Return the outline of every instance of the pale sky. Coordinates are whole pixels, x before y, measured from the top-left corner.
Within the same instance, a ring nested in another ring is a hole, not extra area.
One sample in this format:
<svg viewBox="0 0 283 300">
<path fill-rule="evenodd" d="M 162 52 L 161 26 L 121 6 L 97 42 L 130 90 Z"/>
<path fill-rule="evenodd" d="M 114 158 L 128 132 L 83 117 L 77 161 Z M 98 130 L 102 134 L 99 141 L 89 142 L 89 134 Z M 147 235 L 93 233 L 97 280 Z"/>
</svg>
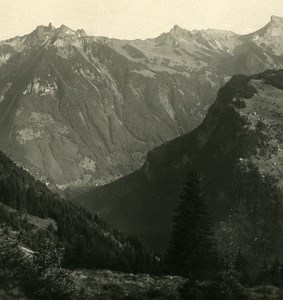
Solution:
<svg viewBox="0 0 283 300">
<path fill-rule="evenodd" d="M 249 33 L 262 27 L 268 23 L 271 15 L 283 16 L 283 0 L 0 0 L 0 40 L 12 37 L 16 35 L 24 35 L 34 30 L 37 25 L 47 25 L 51 21 L 56 28 L 63 24 L 73 29 L 83 28 L 90 35 L 103 36 L 128 39 L 156 37 L 163 32 L 167 32 L 176 24 L 188 30 L 214 28 L 231 30 L 237 33 Z"/>
</svg>

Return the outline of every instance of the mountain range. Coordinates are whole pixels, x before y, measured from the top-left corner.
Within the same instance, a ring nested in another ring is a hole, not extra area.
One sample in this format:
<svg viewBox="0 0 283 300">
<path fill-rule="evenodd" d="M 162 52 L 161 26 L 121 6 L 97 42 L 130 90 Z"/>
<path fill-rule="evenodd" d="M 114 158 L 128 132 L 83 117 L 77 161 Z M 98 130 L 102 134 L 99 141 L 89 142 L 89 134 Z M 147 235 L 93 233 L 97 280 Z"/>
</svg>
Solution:
<svg viewBox="0 0 283 300">
<path fill-rule="evenodd" d="M 178 26 L 154 39 L 130 41 L 88 36 L 83 30 L 73 30 L 63 25 L 59 28 L 48 26 L 39 26 L 30 34 L 0 42 L 0 147 L 15 161 L 48 185 L 60 188 L 101 185 L 115 180 L 136 170 L 143 165 L 148 151 L 166 142 L 189 132 L 201 124 L 216 96 L 218 89 L 235 73 L 250 74 L 283 67 L 282 37 L 283 33 L 283 18 L 272 16 L 270 22 L 260 30 L 247 35 L 239 35 L 232 32 L 211 29 L 189 31 Z"/>
</svg>

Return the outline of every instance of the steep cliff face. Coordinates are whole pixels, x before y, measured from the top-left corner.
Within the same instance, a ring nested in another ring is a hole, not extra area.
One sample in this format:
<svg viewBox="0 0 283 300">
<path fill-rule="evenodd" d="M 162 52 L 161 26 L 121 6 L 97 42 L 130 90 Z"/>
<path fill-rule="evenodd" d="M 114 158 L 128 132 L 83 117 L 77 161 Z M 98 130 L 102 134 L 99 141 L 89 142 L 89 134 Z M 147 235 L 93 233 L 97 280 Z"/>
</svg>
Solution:
<svg viewBox="0 0 283 300">
<path fill-rule="evenodd" d="M 263 29 L 253 35 L 239 36 L 230 32 L 214 30 L 188 31 L 176 26 L 169 32 L 154 39 L 127 41 L 87 36 L 83 30 L 74 31 L 63 25 L 57 29 L 52 26 L 38 26 L 31 34 L 0 42 L 0 145 L 3 150 L 37 177 L 48 183 L 54 183 L 63 189 L 69 186 L 100 185 L 114 180 L 139 168 L 144 162 L 147 151 L 165 142 L 189 132 L 201 123 L 216 95 L 216 91 L 234 72 L 243 72 L 247 74 L 271 68 L 279 68 L 283 65 L 280 29 L 283 23 L 279 17 L 273 17 L 270 23 Z"/>
<path fill-rule="evenodd" d="M 130 175 L 85 194 L 77 200 L 90 208 L 94 208 L 112 225 L 124 231 L 141 236 L 152 246 L 162 250 L 166 248 L 171 230 L 171 221 L 185 177 L 191 170 L 195 170 L 203 176 L 204 194 L 208 201 L 214 221 L 218 243 L 222 249 L 228 245 L 233 245 L 233 251 L 241 250 L 259 261 L 262 257 L 269 258 L 277 255 L 282 256 L 281 246 L 282 240 L 282 225 L 283 151 L 282 119 L 283 107 L 283 71 L 269 71 L 261 74 L 252 76 L 236 75 L 219 91 L 217 99 L 210 109 L 203 123 L 192 132 L 176 139 L 149 152 L 146 162 L 140 170 Z"/>
</svg>

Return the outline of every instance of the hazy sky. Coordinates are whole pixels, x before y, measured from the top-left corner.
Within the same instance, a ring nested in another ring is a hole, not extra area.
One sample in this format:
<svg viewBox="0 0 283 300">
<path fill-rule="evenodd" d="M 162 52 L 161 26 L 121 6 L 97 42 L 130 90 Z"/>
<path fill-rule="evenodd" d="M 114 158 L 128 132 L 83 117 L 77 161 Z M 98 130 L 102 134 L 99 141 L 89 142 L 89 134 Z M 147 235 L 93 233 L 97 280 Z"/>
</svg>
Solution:
<svg viewBox="0 0 283 300">
<path fill-rule="evenodd" d="M 0 40 L 17 35 L 23 35 L 32 31 L 39 24 L 47 25 L 51 21 L 56 28 L 63 23 L 73 29 L 84 28 L 89 35 L 102 35 L 110 37 L 133 39 L 138 38 L 154 37 L 169 30 L 176 24 L 187 29 L 205 29 L 209 28 L 228 29 L 238 33 L 246 33 L 254 31 L 267 24 L 271 15 L 283 16 L 283 0 L 0 0 Z"/>
</svg>

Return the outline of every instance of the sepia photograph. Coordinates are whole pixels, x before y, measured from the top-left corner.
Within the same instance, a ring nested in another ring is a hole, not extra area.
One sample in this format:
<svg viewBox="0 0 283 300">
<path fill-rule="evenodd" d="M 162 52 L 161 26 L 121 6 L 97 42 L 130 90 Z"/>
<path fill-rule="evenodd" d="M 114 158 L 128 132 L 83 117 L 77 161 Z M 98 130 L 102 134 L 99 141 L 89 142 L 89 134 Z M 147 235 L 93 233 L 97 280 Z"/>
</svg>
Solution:
<svg viewBox="0 0 283 300">
<path fill-rule="evenodd" d="M 0 0 L 0 300 L 283 300 L 283 0 L 103 0 Z"/>
</svg>

